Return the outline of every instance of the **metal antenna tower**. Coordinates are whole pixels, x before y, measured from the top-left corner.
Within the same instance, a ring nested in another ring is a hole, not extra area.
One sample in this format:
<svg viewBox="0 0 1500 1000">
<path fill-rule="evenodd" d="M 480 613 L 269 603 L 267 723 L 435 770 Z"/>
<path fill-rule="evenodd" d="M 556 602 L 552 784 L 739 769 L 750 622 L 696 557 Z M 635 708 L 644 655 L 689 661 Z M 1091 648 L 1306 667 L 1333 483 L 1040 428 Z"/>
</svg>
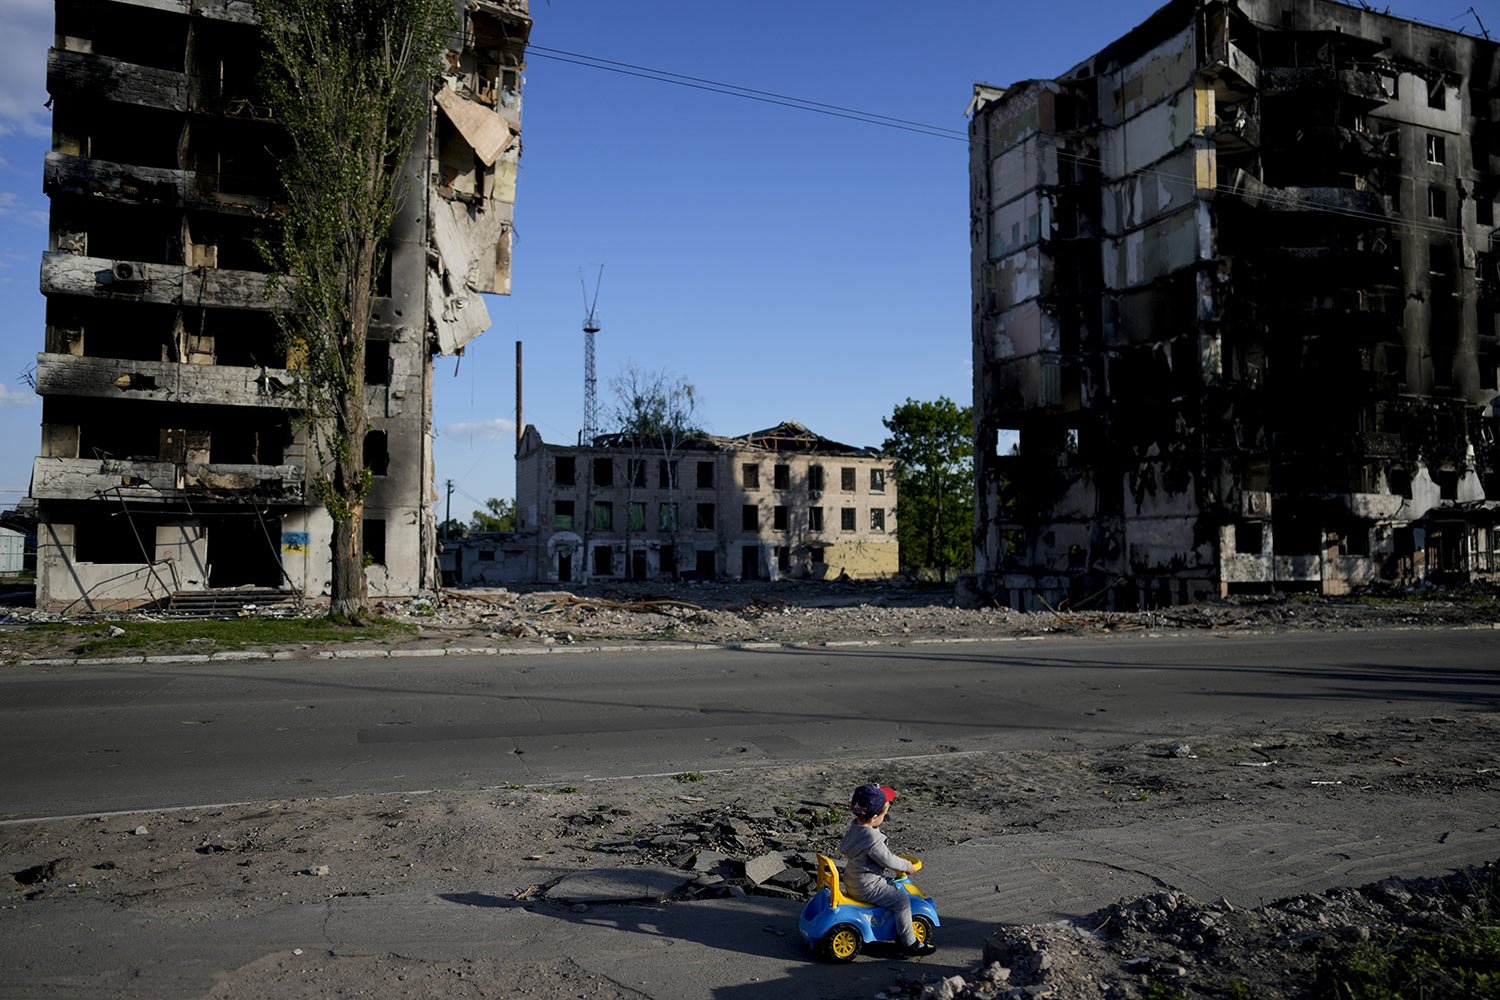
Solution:
<svg viewBox="0 0 1500 1000">
<path fill-rule="evenodd" d="M 601 263 L 593 297 L 590 299 L 581 268 L 580 277 L 586 314 L 583 322 L 584 342 L 584 403 L 583 426 L 581 433 L 582 444 L 590 445 L 601 432 L 599 424 L 597 406 L 597 387 L 595 369 L 595 335 L 601 328 L 596 309 L 603 268 Z"/>
</svg>

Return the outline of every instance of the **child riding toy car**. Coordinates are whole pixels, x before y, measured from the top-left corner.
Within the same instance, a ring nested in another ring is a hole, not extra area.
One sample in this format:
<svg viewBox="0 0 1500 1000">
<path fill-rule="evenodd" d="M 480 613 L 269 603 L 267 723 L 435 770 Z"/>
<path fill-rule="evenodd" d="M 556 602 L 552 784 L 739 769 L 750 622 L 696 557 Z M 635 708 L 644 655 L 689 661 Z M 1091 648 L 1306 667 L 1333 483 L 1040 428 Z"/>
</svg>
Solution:
<svg viewBox="0 0 1500 1000">
<path fill-rule="evenodd" d="M 840 891 L 839 872 L 832 858 L 819 854 L 816 893 L 805 907 L 799 921 L 799 931 L 807 947 L 836 961 L 851 962 L 865 945 L 878 942 L 897 942 L 896 920 L 890 910 L 855 900 Z M 912 922 L 918 942 L 925 945 L 932 941 L 933 929 L 941 924 L 933 901 L 904 874 L 888 881 L 911 894 Z"/>
</svg>

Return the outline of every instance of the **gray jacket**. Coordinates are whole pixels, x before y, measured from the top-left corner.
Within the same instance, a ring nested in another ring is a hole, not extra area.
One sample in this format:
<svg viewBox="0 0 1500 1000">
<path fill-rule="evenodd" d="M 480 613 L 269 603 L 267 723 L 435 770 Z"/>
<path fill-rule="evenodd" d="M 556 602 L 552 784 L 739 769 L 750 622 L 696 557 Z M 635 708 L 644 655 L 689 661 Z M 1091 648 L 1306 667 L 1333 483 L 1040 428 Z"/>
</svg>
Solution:
<svg viewBox="0 0 1500 1000">
<path fill-rule="evenodd" d="M 882 877 L 886 869 L 910 873 L 913 869 L 912 864 L 890 852 L 884 832 L 854 821 L 840 843 L 840 852 L 847 858 L 846 875 L 851 878 L 866 876 Z"/>
</svg>

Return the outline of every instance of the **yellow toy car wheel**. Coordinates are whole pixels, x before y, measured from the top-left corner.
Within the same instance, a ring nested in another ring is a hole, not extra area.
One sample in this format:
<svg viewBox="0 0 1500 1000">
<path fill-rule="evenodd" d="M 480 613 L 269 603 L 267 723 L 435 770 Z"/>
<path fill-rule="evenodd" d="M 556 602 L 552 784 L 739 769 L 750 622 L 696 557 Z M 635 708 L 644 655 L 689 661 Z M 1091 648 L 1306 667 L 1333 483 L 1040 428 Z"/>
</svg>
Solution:
<svg viewBox="0 0 1500 1000">
<path fill-rule="evenodd" d="M 859 954 L 863 944 L 863 938 L 857 929 L 849 924 L 840 924 L 831 929 L 824 939 L 824 947 L 828 956 L 834 960 L 842 962 L 851 962 Z"/>
<path fill-rule="evenodd" d="M 925 916 L 915 915 L 913 919 L 913 929 L 918 943 L 923 945 L 932 943 L 933 935 L 933 926 Z"/>
</svg>

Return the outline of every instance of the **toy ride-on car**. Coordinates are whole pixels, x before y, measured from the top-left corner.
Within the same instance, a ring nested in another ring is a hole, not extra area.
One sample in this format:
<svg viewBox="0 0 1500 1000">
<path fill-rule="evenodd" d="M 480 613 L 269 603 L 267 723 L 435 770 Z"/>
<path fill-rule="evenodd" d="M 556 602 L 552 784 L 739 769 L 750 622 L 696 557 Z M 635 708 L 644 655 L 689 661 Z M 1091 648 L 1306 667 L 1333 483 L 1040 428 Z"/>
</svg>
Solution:
<svg viewBox="0 0 1500 1000">
<path fill-rule="evenodd" d="M 888 909 L 857 901 L 841 893 L 838 868 L 830 858 L 820 854 L 817 858 L 818 872 L 815 894 L 802 911 L 798 929 L 807 947 L 841 963 L 852 961 L 865 945 L 877 942 L 897 942 L 895 915 Z M 905 889 L 911 896 L 913 926 L 918 942 L 925 945 L 933 940 L 933 931 L 940 923 L 934 902 L 904 875 L 889 880 L 896 886 Z"/>
</svg>

